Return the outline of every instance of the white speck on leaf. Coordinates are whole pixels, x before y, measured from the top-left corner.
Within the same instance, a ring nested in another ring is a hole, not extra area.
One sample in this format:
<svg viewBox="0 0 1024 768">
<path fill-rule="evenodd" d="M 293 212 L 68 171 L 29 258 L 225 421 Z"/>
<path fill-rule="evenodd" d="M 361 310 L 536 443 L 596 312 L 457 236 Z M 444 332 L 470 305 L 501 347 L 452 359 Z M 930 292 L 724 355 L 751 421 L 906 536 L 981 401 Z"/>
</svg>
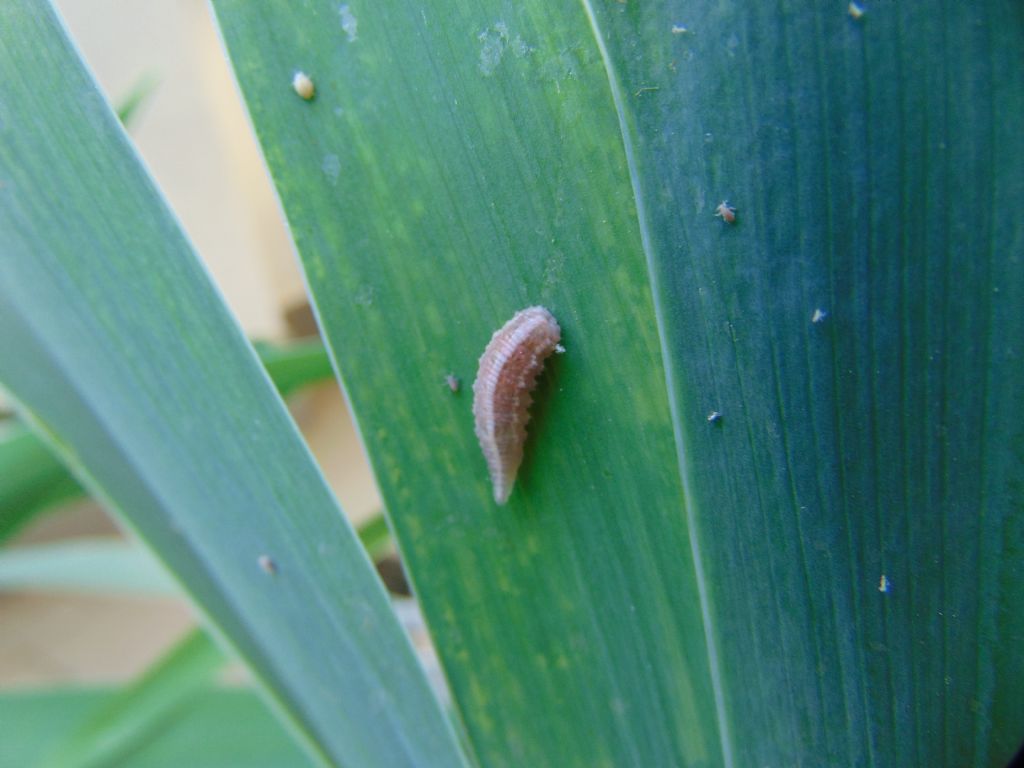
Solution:
<svg viewBox="0 0 1024 768">
<path fill-rule="evenodd" d="M 891 586 L 891 582 L 887 578 L 886 574 L 882 574 L 880 578 L 878 587 L 878 591 L 882 593 L 889 593 Z"/>
<path fill-rule="evenodd" d="M 687 27 L 683 25 L 677 24 L 673 24 L 671 28 L 671 33 L 674 35 L 678 35 L 685 34 L 689 31 Z"/>
<path fill-rule="evenodd" d="M 349 5 L 345 3 L 339 7 L 338 11 L 341 22 L 341 26 L 346 35 L 349 42 L 355 42 L 357 39 L 358 22 Z"/>
<path fill-rule="evenodd" d="M 375 297 L 376 291 L 372 285 L 364 284 L 356 291 L 353 297 L 353 301 L 357 306 L 368 307 L 373 305 Z"/>
<path fill-rule="evenodd" d="M 496 70 L 507 52 L 511 51 L 514 56 L 520 58 L 531 52 L 529 47 L 518 34 L 513 39 L 506 23 L 502 21 L 498 21 L 490 28 L 483 31 L 477 36 L 481 46 L 478 66 L 482 74 L 489 76 Z"/>
<path fill-rule="evenodd" d="M 819 308 L 816 308 L 813 313 L 811 317 L 811 322 L 816 324 L 822 322 L 827 318 L 828 314 L 827 312 Z"/>
<path fill-rule="evenodd" d="M 713 411 L 708 414 L 707 419 L 708 423 L 715 423 L 719 422 L 722 418 L 722 414 L 717 411 Z"/>
<path fill-rule="evenodd" d="M 263 554 L 258 557 L 258 565 L 266 574 L 272 576 L 277 574 L 277 566 L 274 560 L 270 556 Z"/>
<path fill-rule="evenodd" d="M 321 165 L 322 170 L 329 180 L 332 185 L 336 185 L 340 175 L 341 167 L 341 162 L 339 157 L 334 154 L 328 154 L 323 157 Z"/>
<path fill-rule="evenodd" d="M 857 2 L 850 2 L 848 6 L 848 13 L 854 20 L 858 20 L 864 16 L 865 12 L 864 6 Z"/>
</svg>

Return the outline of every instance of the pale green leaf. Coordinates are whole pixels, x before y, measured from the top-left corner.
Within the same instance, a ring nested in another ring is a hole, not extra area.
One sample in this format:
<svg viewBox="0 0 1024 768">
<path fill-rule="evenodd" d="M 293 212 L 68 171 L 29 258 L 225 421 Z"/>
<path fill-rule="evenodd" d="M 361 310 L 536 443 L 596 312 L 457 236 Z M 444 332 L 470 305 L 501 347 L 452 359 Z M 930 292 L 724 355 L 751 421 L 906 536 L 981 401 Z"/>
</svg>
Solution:
<svg viewBox="0 0 1024 768">
<path fill-rule="evenodd" d="M 131 685 L 113 695 L 91 713 L 65 737 L 57 741 L 42 764 L 43 768 L 93 768 L 125 764 L 131 753 L 158 739 L 202 695 L 213 691 L 216 674 L 224 667 L 225 657 L 210 637 L 201 630 L 193 630 Z"/>
<path fill-rule="evenodd" d="M 85 538 L 9 548 L 0 550 L 0 591 L 69 592 L 160 596 L 164 595 L 179 596 L 181 589 L 149 551 L 141 546 L 122 539 L 108 538 Z M 358 527 L 357 534 L 370 559 L 375 561 L 391 548 L 391 541 L 383 515 L 377 515 Z"/>
<path fill-rule="evenodd" d="M 202 694 L 168 723 L 166 728 L 131 753 L 128 761 L 121 764 L 136 768 L 227 768 L 232 765 L 250 768 L 308 768 L 312 764 L 255 694 L 246 690 L 211 690 Z M 55 741 L 69 734 L 86 713 L 117 700 L 120 693 L 108 689 L 59 688 L 54 690 L 0 692 L 0 720 L 4 725 L 4 738 L 0 748 L 0 767 L 11 768 L 36 767 Z"/>
<path fill-rule="evenodd" d="M 83 495 L 85 491 L 42 440 L 16 422 L 0 432 L 0 543 L 10 537 L 38 514 L 51 510 L 60 504 Z M 321 343 L 314 339 L 278 344 L 257 342 L 256 349 L 269 375 L 282 396 L 288 396 L 301 387 L 332 377 L 330 361 Z"/>
<path fill-rule="evenodd" d="M 9 0 L 0 7 L 0 322 L 0 380 L 81 477 L 137 530 L 190 592 L 211 623 L 253 671 L 297 735 L 320 761 L 348 765 L 458 765 L 463 762 L 451 731 L 392 612 L 381 585 L 262 368 L 131 149 L 117 121 L 65 39 L 51 10 L 34 0 Z"/>
<path fill-rule="evenodd" d="M 17 590 L 77 592 L 106 594 L 179 595 L 180 589 L 148 551 L 139 546 L 120 539 L 108 538 L 104 539 L 80 539 L 12 548 L 0 550 L 0 591 L 13 591 Z"/>
</svg>

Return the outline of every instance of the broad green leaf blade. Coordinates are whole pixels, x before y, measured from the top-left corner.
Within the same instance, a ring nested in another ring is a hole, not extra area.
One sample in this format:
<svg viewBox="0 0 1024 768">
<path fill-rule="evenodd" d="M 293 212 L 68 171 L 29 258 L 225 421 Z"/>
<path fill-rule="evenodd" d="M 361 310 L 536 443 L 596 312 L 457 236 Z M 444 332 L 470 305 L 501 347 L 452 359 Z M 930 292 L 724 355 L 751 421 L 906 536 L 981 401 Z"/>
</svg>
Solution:
<svg viewBox="0 0 1024 768">
<path fill-rule="evenodd" d="M 172 766 L 188 766 L 192 768 L 222 768 L 239 765 L 249 768 L 306 768 L 312 764 L 253 692 L 240 690 L 218 690 L 205 693 L 150 742 L 131 754 L 130 768 L 168 768 Z M 0 720 L 4 725 L 4 738 L 0 750 L 0 767 L 21 768 L 38 765 L 55 740 L 69 733 L 87 712 L 117 699 L 121 692 L 77 688 L 0 693 Z"/>
<path fill-rule="evenodd" d="M 8 431 L 0 433 L 0 542 L 12 535 L 37 514 L 51 509 L 61 503 L 85 494 L 84 490 L 44 442 L 18 424 Z M 320 340 L 309 339 L 281 344 L 257 342 L 256 349 L 269 375 L 283 397 L 306 385 L 330 378 L 332 374 L 330 360 Z"/>
<path fill-rule="evenodd" d="M 0 6 L 0 181 L 0 378 L 83 478 L 131 523 L 184 584 L 215 627 L 261 679 L 295 730 L 322 762 L 353 765 L 457 765 L 462 762 L 453 735 L 389 607 L 383 589 L 258 362 L 130 148 L 116 120 L 67 43 L 51 11 L 30 0 L 16 0 Z"/>
<path fill-rule="evenodd" d="M 691 528 L 700 549 L 714 646 L 720 662 L 721 703 L 733 765 L 1004 765 L 1024 739 L 1024 526 L 1020 490 L 1024 485 L 1024 369 L 1017 358 L 1024 339 L 1024 227 L 1016 214 L 1024 204 L 1024 14 L 1020 3 L 991 0 L 977 3 L 869 3 L 859 20 L 841 3 L 595 3 L 593 16 L 619 100 L 669 357 Z M 713 215 L 723 198 L 738 209 L 732 225 Z M 723 416 L 710 430 L 705 415 L 714 409 Z"/>
<path fill-rule="evenodd" d="M 606 75 L 587 17 L 575 2 L 408 3 L 388 0 L 273 5 L 214 0 L 223 35 L 297 242 L 318 314 L 360 425 L 406 565 L 424 609 L 473 747 L 483 765 L 625 766 L 706 765 L 720 760 L 713 692 L 654 313 L 625 155 Z M 566 354 L 551 359 L 536 397 L 525 464 L 507 507 L 496 508 L 472 425 L 470 383 L 490 334 L 523 306 L 547 306 L 561 323 Z M 308 72 L 317 87 L 315 99 L 302 101 L 289 85 L 296 69 Z M 457 394 L 444 384 L 450 372 L 465 383 Z"/>
<path fill-rule="evenodd" d="M 607 3 L 423 4 L 418 15 L 398 2 L 309 3 L 289 11 L 215 0 L 229 50 L 301 252 L 318 311 L 359 418 L 399 538 L 476 749 L 487 764 L 1001 764 L 1024 733 L 1021 690 L 1021 521 L 1019 513 L 1021 372 L 1011 363 L 1021 340 L 1021 228 L 1010 213 L 1021 204 L 1021 10 L 994 1 L 939 13 L 925 4 L 875 7 L 857 21 L 844 5 Z M 491 508 L 465 399 L 439 387 L 449 370 L 469 382 L 488 334 L 522 305 L 548 305 L 564 325 L 568 354 L 554 362 L 538 398 L 524 473 L 507 509 Z M 289 75 L 300 68 L 314 77 L 318 95 L 307 104 L 288 90 Z M 713 215 L 723 198 L 740 209 L 733 227 Z M 965 210 L 954 187 L 962 178 L 973 200 Z M 958 100 L 967 100 L 973 119 L 957 124 Z"/>
<path fill-rule="evenodd" d="M 109 594 L 180 595 L 180 588 L 148 551 L 137 545 L 119 539 L 108 538 L 104 539 L 82 539 L 66 542 L 11 548 L 0 551 L 0 592 L 17 590 L 78 592 Z"/>
<path fill-rule="evenodd" d="M 202 630 L 193 630 L 138 679 L 99 706 L 54 747 L 41 765 L 45 768 L 82 768 L 124 764 L 131 753 L 158 739 L 197 698 L 213 689 L 216 675 L 224 666 L 226 659 L 211 638 Z"/>
</svg>

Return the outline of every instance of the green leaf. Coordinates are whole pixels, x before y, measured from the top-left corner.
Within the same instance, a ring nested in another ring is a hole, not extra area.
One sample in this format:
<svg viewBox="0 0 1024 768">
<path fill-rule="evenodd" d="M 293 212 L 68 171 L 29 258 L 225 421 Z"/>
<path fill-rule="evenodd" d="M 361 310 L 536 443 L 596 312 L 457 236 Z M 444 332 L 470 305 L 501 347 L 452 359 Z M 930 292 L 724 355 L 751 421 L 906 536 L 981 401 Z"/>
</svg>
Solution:
<svg viewBox="0 0 1024 768">
<path fill-rule="evenodd" d="M 114 538 L 80 539 L 0 550 L 0 591 L 53 591 L 110 594 L 162 595 L 181 595 L 180 587 L 165 571 L 151 553 L 137 544 Z M 370 559 L 376 561 L 393 547 L 384 516 L 379 514 L 360 526 L 356 532 Z"/>
<path fill-rule="evenodd" d="M 282 6 L 215 0 L 223 35 L 298 246 L 323 330 L 337 362 L 383 491 L 391 521 L 476 753 L 484 765 L 641 765 L 704 764 L 718 760 L 715 709 L 651 297 L 617 117 L 587 18 L 575 3 L 425 4 L 415 14 L 400 2 L 348 3 L 345 17 L 333 1 Z M 470 383 L 490 334 L 519 308 L 545 304 L 561 322 L 566 353 L 550 360 L 533 410 L 526 462 L 508 506 L 496 509 L 473 427 L 469 386 L 454 394 L 444 383 L 449 372 Z M 296 69 L 307 71 L 318 88 L 313 101 L 302 101 L 289 87 Z"/>
<path fill-rule="evenodd" d="M 103 539 L 77 539 L 72 541 L 11 548 L 0 551 L 0 591 L 22 590 L 75 592 L 109 594 L 168 595 L 181 595 L 179 586 L 147 551 L 139 546 L 119 539 L 107 538 Z"/>
<path fill-rule="evenodd" d="M 0 544 L 14 535 L 30 520 L 40 513 L 81 494 L 81 488 L 52 451 L 35 435 L 22 425 L 14 424 L 0 433 Z"/>
<path fill-rule="evenodd" d="M 159 84 L 159 80 L 153 73 L 148 73 L 139 78 L 126 95 L 121 98 L 115 110 L 119 120 L 126 128 L 130 126 L 137 116 L 140 108 L 151 96 Z"/>
<path fill-rule="evenodd" d="M 362 430 L 411 579 L 416 586 L 475 751 L 487 765 L 1002 764 L 1024 734 L 1024 579 L 1022 375 L 1016 351 L 1024 341 L 1024 232 L 1015 213 L 1024 205 L 1024 25 L 1020 8 L 1007 0 L 945 6 L 878 2 L 857 20 L 840 4 L 782 3 L 482 2 L 477 4 L 315 1 L 289 7 L 214 0 L 223 35 L 297 243 L 316 308 Z M 443 388 L 446 372 L 470 381 L 489 335 L 519 308 L 545 304 L 561 322 L 567 353 L 551 361 L 537 394 L 524 466 L 508 507 L 494 508 L 472 429 L 469 397 Z M 313 78 L 317 96 L 304 102 L 288 86 L 296 69 Z M 713 216 L 723 198 L 738 208 L 733 225 Z"/>
<path fill-rule="evenodd" d="M 283 343 L 256 342 L 255 348 L 272 381 L 283 398 L 306 386 L 331 379 L 333 375 L 330 359 L 321 341 L 317 337 Z"/>
<path fill-rule="evenodd" d="M 159 739 L 174 722 L 182 708 L 213 686 L 215 674 L 223 668 L 225 659 L 208 634 L 195 629 L 134 683 L 97 707 L 52 751 L 46 766 L 89 766 L 112 765 L 140 746 Z M 179 590 L 149 553 L 137 545 L 108 540 L 85 541 L 17 548 L 0 553 L 0 591 L 14 589 L 75 591 L 156 595 L 179 594 Z M 372 558 L 389 547 L 390 541 L 383 515 L 377 515 L 358 529 L 359 539 Z"/>
<path fill-rule="evenodd" d="M 0 434 L 0 544 L 38 514 L 50 510 L 59 504 L 84 495 L 85 491 L 43 441 L 18 424 Z M 304 386 L 330 378 L 332 374 L 330 360 L 321 342 L 317 338 L 279 344 L 256 342 L 256 349 L 268 373 L 282 396 L 287 396 Z"/>
<path fill-rule="evenodd" d="M 224 666 L 225 658 L 211 638 L 201 630 L 193 630 L 134 683 L 109 698 L 60 741 L 42 764 L 46 768 L 81 768 L 123 764 L 133 752 L 157 739 L 172 726 L 174 721 L 203 694 L 212 691 L 216 675 Z"/>
<path fill-rule="evenodd" d="M 366 550 L 370 559 L 376 562 L 393 547 L 386 519 L 382 513 L 378 513 L 358 527 L 357 532 L 361 543 Z"/>
<path fill-rule="evenodd" d="M 383 589 L 262 368 L 130 148 L 119 124 L 63 37 L 52 11 L 31 0 L 12 0 L 0 6 L 0 181 L 0 379 L 88 484 L 127 519 L 182 582 L 215 627 L 264 684 L 293 729 L 320 761 L 355 765 L 458 765 L 463 762 L 451 730 L 390 608 Z"/>
<path fill-rule="evenodd" d="M 253 692 L 244 690 L 213 690 L 201 694 L 164 729 L 131 753 L 129 765 L 133 768 L 166 768 L 186 765 L 190 768 L 223 768 L 242 764 L 248 768 L 305 768 L 311 764 L 287 733 Z M 89 710 L 117 700 L 119 693 L 107 689 L 73 689 L 0 693 L 0 722 L 4 722 L 4 743 L 0 758 L 4 767 L 36 766 L 56 740 L 66 736 Z"/>
<path fill-rule="evenodd" d="M 967 4 L 870 3 L 859 20 L 839 4 L 688 4 L 681 19 L 656 6 L 601 4 L 595 13 L 632 146 L 631 165 L 667 350 L 691 533 L 699 543 L 712 641 L 719 661 L 722 709 L 734 764 L 1004 765 L 1024 739 L 1024 527 L 1020 491 L 1024 477 L 1024 371 L 1016 357 L 1024 338 L 1024 226 L 1001 215 L 1024 204 L 1024 11 L 1018 3 L 992 0 Z M 712 215 L 723 198 L 738 208 L 733 226 Z M 693 27 L 692 35 L 670 35 L 673 22 Z M 709 426 L 703 414 L 720 410 L 722 421 Z"/>
</svg>

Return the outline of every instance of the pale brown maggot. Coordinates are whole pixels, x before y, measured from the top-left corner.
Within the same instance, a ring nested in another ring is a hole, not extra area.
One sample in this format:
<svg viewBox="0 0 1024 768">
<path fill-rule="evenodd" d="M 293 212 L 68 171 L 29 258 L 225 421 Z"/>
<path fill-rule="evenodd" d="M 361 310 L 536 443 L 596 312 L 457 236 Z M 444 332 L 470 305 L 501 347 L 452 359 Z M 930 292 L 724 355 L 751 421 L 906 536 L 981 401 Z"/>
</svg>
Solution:
<svg viewBox="0 0 1024 768">
<path fill-rule="evenodd" d="M 532 391 L 546 359 L 558 348 L 561 332 L 558 323 L 545 307 L 535 306 L 518 311 L 502 328 L 495 332 L 480 359 L 477 377 L 473 385 L 475 428 L 491 477 L 495 501 L 500 505 L 506 502 L 511 492 L 523 455 Z"/>
</svg>

